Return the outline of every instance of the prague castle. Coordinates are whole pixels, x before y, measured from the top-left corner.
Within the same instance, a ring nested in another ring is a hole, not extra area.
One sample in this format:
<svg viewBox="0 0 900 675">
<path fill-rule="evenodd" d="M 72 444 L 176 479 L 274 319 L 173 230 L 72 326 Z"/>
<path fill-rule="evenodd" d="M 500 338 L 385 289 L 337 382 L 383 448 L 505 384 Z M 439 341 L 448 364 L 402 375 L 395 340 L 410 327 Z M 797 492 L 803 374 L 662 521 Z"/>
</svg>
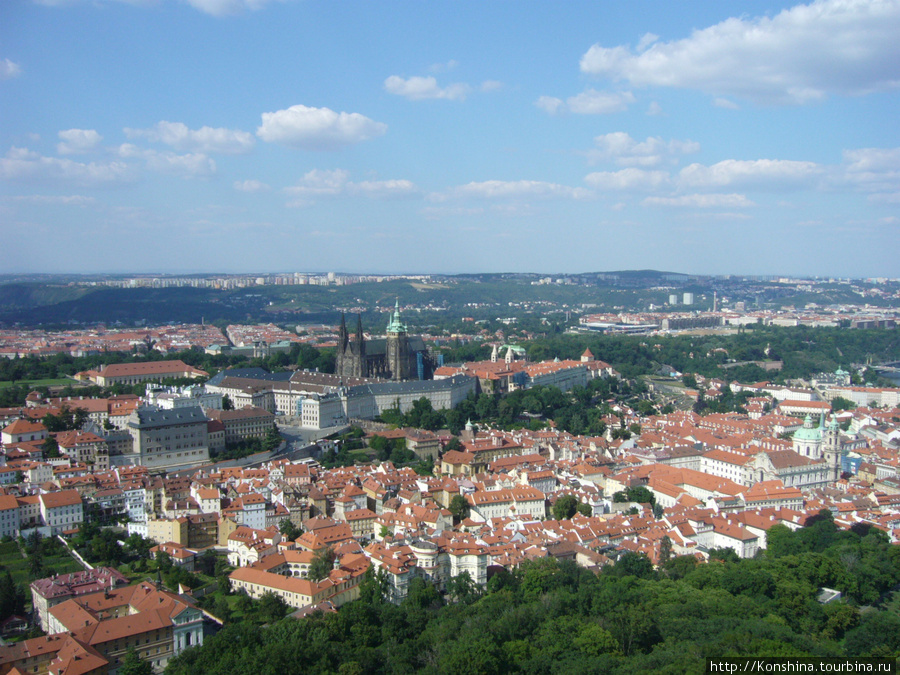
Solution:
<svg viewBox="0 0 900 675">
<path fill-rule="evenodd" d="M 401 320 L 398 301 L 388 323 L 385 338 L 381 339 L 366 340 L 363 334 L 361 318 L 358 316 L 355 334 L 352 339 L 347 329 L 345 317 L 342 315 L 336 354 L 335 373 L 342 378 L 360 377 L 388 379 L 396 381 L 431 379 L 437 366 L 435 355 L 427 348 L 421 337 L 408 335 L 407 327 Z"/>
</svg>

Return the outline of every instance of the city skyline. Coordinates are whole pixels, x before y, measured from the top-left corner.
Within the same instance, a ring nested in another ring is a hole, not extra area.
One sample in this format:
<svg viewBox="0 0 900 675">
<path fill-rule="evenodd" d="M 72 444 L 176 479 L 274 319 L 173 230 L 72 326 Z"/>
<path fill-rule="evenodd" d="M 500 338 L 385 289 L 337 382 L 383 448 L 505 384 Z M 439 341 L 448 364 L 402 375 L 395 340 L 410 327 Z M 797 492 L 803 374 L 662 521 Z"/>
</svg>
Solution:
<svg viewBox="0 0 900 675">
<path fill-rule="evenodd" d="M 203 273 L 301 269 L 365 274 L 509 272 L 574 273 L 613 269 L 665 269 L 688 274 L 738 274 L 894 278 L 900 238 L 900 135 L 896 123 L 900 78 L 900 1 L 761 2 L 741 16 L 722 3 L 701 2 L 678 8 L 659 2 L 638 7 L 585 3 L 484 4 L 434 3 L 414 6 L 257 0 L 11 1 L 0 8 L 0 219 L 7 273 Z"/>
</svg>

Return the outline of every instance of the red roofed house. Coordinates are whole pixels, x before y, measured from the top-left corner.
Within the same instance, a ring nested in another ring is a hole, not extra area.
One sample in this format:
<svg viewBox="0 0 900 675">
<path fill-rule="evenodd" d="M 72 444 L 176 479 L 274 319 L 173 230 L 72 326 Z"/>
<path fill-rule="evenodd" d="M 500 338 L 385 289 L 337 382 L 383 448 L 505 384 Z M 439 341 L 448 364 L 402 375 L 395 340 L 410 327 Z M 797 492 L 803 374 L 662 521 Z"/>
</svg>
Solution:
<svg viewBox="0 0 900 675">
<path fill-rule="evenodd" d="M 47 430 L 43 424 L 22 419 L 19 419 L 5 427 L 0 434 L 0 439 L 4 445 L 9 445 L 29 441 L 38 441 L 47 438 Z"/>
<path fill-rule="evenodd" d="M 109 470 L 109 449 L 106 440 L 90 432 L 78 431 L 67 431 L 57 434 L 56 438 L 59 448 L 73 460 L 80 463 L 90 464 L 93 472 L 101 472 Z"/>
<path fill-rule="evenodd" d="M 0 648 L 0 672 L 12 675 L 21 675 L 25 673 L 59 673 L 77 675 L 106 675 L 109 671 L 109 661 L 99 654 L 97 650 L 66 633 L 60 633 L 27 640 Z"/>
<path fill-rule="evenodd" d="M 73 597 L 114 588 L 128 584 L 128 579 L 115 569 L 106 567 L 99 567 L 94 569 L 85 571 L 39 579 L 31 583 L 32 604 L 38 615 L 41 628 L 45 631 L 49 631 L 49 609 L 58 604 Z"/>
<path fill-rule="evenodd" d="M 277 552 L 278 545 L 281 541 L 281 534 L 276 530 L 263 530 L 240 526 L 228 536 L 228 563 L 235 567 L 243 567 L 251 565 L 259 561 L 266 556 Z"/>
<path fill-rule="evenodd" d="M 44 523 L 50 528 L 53 535 L 69 530 L 75 530 L 83 521 L 83 508 L 81 495 L 74 489 L 46 493 L 39 495 L 40 512 Z"/>
<path fill-rule="evenodd" d="M 109 662 L 110 672 L 117 672 L 130 649 L 135 648 L 140 658 L 151 663 L 155 672 L 161 672 L 170 658 L 189 647 L 202 645 L 206 634 L 215 629 L 221 622 L 197 607 L 185 596 L 158 589 L 149 583 L 145 582 L 136 585 L 74 598 L 58 605 L 50 610 L 51 631 L 58 632 L 67 631 L 79 641 L 92 647 Z M 81 672 L 72 668 L 59 671 L 63 673 Z"/>
<path fill-rule="evenodd" d="M 332 570 L 327 577 L 320 581 L 277 574 L 257 567 L 242 567 L 231 573 L 230 577 L 233 588 L 245 590 L 252 598 L 259 598 L 270 591 L 280 597 L 291 607 L 300 608 L 330 600 L 336 607 L 359 597 L 359 587 L 370 564 L 366 556 L 361 554 L 348 554 L 340 558 L 339 566 Z"/>
<path fill-rule="evenodd" d="M 87 371 L 76 375 L 81 379 L 88 379 L 103 387 L 108 387 L 114 384 L 134 385 L 149 381 L 161 382 L 166 379 L 195 378 L 208 377 L 208 373 L 188 365 L 179 360 L 138 363 L 114 364 L 101 366 L 99 371 Z"/>
</svg>

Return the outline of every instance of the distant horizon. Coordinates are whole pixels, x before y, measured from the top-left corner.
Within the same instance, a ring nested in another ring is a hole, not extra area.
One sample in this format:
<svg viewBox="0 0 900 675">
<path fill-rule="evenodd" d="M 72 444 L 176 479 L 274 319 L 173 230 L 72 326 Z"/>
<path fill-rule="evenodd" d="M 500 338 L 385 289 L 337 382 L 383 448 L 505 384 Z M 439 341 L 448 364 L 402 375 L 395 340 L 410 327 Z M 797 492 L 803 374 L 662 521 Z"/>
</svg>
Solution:
<svg viewBox="0 0 900 675">
<path fill-rule="evenodd" d="M 881 275 L 870 275 L 858 277 L 851 277 L 827 274 L 752 273 L 716 273 L 686 272 L 652 269 L 627 269 L 580 271 L 576 272 L 544 271 L 497 271 L 441 272 L 412 271 L 406 272 L 362 271 L 343 271 L 335 269 L 317 270 L 287 270 L 265 271 L 258 270 L 236 271 L 175 271 L 171 272 L 155 271 L 102 271 L 92 272 L 58 271 L 51 272 L 39 271 L 25 271 L 16 273 L 2 272 L 0 278 L 30 276 L 67 277 L 205 277 L 225 276 L 246 277 L 276 276 L 300 274 L 310 276 L 325 276 L 332 274 L 339 276 L 366 276 L 399 277 L 429 276 L 438 277 L 459 277 L 485 275 L 516 275 L 560 278 L 599 275 L 638 274 L 710 278 L 744 277 L 749 278 L 779 278 L 813 280 L 821 280 L 832 279 L 845 281 L 879 279 L 891 282 L 900 282 L 900 276 L 892 277 Z"/>
</svg>

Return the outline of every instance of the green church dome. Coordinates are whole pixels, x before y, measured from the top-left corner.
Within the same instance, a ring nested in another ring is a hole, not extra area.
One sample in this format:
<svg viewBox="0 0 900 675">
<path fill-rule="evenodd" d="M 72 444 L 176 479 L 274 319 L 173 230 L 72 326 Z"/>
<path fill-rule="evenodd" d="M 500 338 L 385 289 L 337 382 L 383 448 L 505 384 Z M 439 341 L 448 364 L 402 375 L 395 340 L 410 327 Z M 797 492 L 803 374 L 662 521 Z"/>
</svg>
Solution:
<svg viewBox="0 0 900 675">
<path fill-rule="evenodd" d="M 804 425 L 793 434 L 793 439 L 799 441 L 806 441 L 817 442 L 822 440 L 822 430 L 819 428 L 814 428 L 812 424 L 812 419 L 810 415 L 807 415 L 804 421 Z"/>
</svg>

